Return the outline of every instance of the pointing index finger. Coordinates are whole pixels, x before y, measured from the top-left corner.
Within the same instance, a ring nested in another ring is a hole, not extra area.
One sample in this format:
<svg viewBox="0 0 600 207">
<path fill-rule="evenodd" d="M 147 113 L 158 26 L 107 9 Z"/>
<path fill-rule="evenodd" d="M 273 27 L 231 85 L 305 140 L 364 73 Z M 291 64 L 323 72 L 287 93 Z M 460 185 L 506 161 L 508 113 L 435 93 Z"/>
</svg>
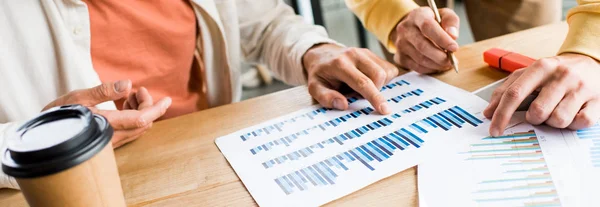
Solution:
<svg viewBox="0 0 600 207">
<path fill-rule="evenodd" d="M 153 122 L 164 114 L 171 103 L 171 98 L 164 98 L 155 104 L 142 110 L 98 110 L 95 112 L 106 117 L 109 121 L 112 127 L 116 130 L 123 130 L 139 128 L 143 127 Z"/>
<path fill-rule="evenodd" d="M 545 71 L 549 69 L 548 67 L 553 67 L 550 65 L 546 64 L 537 62 L 539 63 L 533 65 L 525 70 L 522 75 L 513 82 L 506 90 L 502 96 L 498 105 L 493 115 L 489 133 L 493 136 L 498 136 L 502 134 L 510 119 L 521 103 L 526 97 L 542 85 L 547 75 Z"/>
<path fill-rule="evenodd" d="M 151 122 L 159 118 L 166 113 L 166 111 L 169 107 L 171 104 L 171 98 L 167 97 L 160 100 L 155 104 L 150 107 L 145 108 L 140 111 L 142 113 L 140 117 L 141 117 L 142 120 L 148 120 Z"/>
<path fill-rule="evenodd" d="M 387 114 L 391 113 L 386 101 L 380 91 L 370 79 L 360 71 L 352 64 L 346 64 L 337 71 L 339 78 L 354 90 L 360 94 L 368 100 L 379 113 L 383 114 Z"/>
</svg>

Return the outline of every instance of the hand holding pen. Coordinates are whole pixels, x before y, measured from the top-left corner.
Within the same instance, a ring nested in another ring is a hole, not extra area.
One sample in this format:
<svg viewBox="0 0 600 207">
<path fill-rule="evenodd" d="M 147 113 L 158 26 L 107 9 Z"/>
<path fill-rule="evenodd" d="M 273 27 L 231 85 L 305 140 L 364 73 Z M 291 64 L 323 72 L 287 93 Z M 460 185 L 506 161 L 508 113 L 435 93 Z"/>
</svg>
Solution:
<svg viewBox="0 0 600 207">
<path fill-rule="evenodd" d="M 453 67 L 452 56 L 446 53 L 456 52 L 459 48 L 458 44 L 455 40 L 458 38 L 459 18 L 453 10 L 445 8 L 439 10 L 440 22 L 436 21 L 436 12 L 431 7 L 420 7 L 408 13 L 397 25 L 390 35 L 390 40 L 394 42 L 397 50 L 394 59 L 396 63 L 405 68 L 424 74 L 436 73 L 452 69 Z M 458 62 L 454 61 L 454 66 Z M 458 71 L 458 67 L 454 68 Z"/>
</svg>

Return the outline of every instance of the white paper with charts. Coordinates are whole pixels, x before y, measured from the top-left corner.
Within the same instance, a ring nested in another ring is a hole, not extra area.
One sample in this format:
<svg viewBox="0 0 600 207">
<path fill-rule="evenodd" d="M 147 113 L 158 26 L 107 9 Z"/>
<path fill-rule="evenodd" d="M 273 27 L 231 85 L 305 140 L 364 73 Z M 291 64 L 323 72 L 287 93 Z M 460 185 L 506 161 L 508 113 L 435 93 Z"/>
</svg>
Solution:
<svg viewBox="0 0 600 207">
<path fill-rule="evenodd" d="M 262 206 L 314 206 L 321 205 L 363 188 L 370 184 L 418 164 L 426 152 L 429 144 L 439 139 L 458 136 L 482 125 L 481 111 L 487 106 L 487 102 L 467 92 L 443 83 L 431 77 L 410 73 L 394 79 L 382 89 L 382 93 L 386 98 L 393 112 L 388 115 L 378 115 L 367 101 L 356 97 L 348 97 L 349 109 L 345 111 L 332 110 L 316 105 L 216 139 L 216 143 L 257 203 Z"/>
<path fill-rule="evenodd" d="M 600 125 L 576 131 L 555 129 L 547 126 L 534 126 L 524 123 L 506 129 L 504 136 L 489 137 L 487 130 L 479 128 L 459 139 L 436 141 L 431 148 L 435 148 L 436 153 L 429 154 L 423 164 L 419 164 L 419 193 L 421 206 L 589 206 L 599 206 L 600 178 Z M 490 121 L 484 120 L 483 126 L 488 126 Z M 521 122 L 524 122 L 524 114 L 520 115 Z"/>
</svg>

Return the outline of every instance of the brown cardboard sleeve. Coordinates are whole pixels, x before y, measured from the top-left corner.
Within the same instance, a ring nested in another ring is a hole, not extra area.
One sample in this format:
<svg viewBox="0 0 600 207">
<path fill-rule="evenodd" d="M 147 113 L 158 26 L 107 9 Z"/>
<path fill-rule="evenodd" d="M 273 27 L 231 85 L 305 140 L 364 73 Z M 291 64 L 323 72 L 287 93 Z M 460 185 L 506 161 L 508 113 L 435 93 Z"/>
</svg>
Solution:
<svg viewBox="0 0 600 207">
<path fill-rule="evenodd" d="M 17 181 L 29 205 L 34 206 L 59 206 L 63 207 L 70 206 L 81 206 L 94 207 L 107 206 L 114 207 L 125 206 L 124 198 L 113 150 L 111 143 L 108 143 L 100 152 L 90 159 L 78 165 L 64 171 L 46 176 L 34 178 L 18 178 Z"/>
</svg>

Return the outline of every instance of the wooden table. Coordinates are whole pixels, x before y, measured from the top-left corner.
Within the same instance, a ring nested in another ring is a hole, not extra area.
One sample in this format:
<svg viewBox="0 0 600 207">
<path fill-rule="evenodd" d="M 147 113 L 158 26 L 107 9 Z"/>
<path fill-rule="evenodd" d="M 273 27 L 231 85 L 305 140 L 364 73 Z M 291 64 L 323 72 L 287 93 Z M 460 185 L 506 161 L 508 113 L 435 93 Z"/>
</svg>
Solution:
<svg viewBox="0 0 600 207">
<path fill-rule="evenodd" d="M 256 204 L 214 143 L 216 138 L 253 125 L 300 109 L 314 104 L 304 85 L 287 90 L 253 99 L 203 111 L 156 123 L 150 131 L 138 140 L 116 150 L 116 157 L 127 203 L 131 206 L 248 206 Z M 511 34 L 461 47 L 456 54 L 460 62 L 460 75 L 451 71 L 434 76 L 445 82 L 469 91 L 472 91 L 502 78 L 508 74 L 489 67 L 482 61 L 482 53 L 489 48 L 496 47 L 518 52 L 536 58 L 546 57 L 554 55 L 565 38 L 568 28 L 566 23 L 560 23 Z M 338 205 L 417 206 L 416 167 L 413 167 L 333 202 L 327 205 Z M 0 206 L 26 206 L 23 196 L 18 190 L 0 190 Z"/>
</svg>

